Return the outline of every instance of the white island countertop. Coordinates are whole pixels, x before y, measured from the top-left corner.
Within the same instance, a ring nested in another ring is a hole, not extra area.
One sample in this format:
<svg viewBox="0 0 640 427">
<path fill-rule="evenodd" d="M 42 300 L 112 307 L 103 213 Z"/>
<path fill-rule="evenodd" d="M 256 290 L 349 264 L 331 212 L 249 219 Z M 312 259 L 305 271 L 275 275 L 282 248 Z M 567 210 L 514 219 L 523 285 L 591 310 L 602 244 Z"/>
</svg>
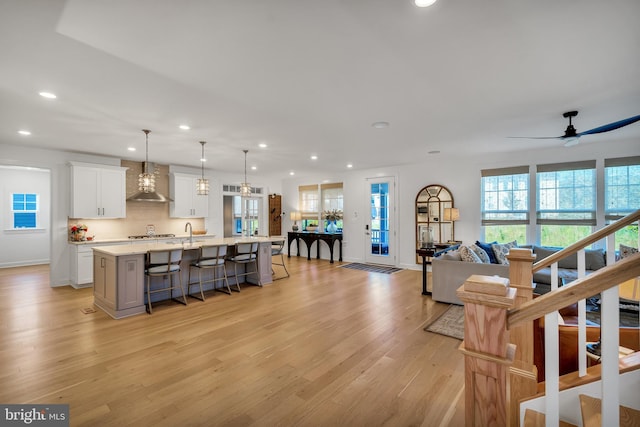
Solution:
<svg viewBox="0 0 640 427">
<path fill-rule="evenodd" d="M 185 241 L 184 243 L 155 241 L 147 243 L 139 243 L 128 245 L 116 245 L 98 246 L 92 248 L 94 252 L 99 252 L 114 256 L 120 256 L 144 254 L 150 250 L 173 249 L 193 250 L 198 249 L 203 245 L 223 245 L 232 246 L 238 243 L 248 242 L 269 243 L 286 240 L 285 236 L 254 237 L 211 238 L 204 240 L 198 240 L 195 235 L 192 243 Z"/>
</svg>

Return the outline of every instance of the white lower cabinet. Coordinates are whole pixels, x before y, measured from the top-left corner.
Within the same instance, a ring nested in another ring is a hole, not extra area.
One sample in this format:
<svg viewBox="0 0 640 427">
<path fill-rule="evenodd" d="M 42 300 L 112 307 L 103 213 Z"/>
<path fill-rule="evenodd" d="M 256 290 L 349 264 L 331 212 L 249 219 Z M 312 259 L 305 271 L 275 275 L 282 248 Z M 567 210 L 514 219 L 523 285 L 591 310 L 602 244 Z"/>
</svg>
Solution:
<svg viewBox="0 0 640 427">
<path fill-rule="evenodd" d="M 99 244 L 98 243 L 84 244 L 71 244 L 71 251 L 70 262 L 71 266 L 70 271 L 70 279 L 72 287 L 79 288 L 90 287 L 94 280 L 94 269 L 93 248 L 98 246 L 128 244 L 127 242 L 117 243 L 111 242 Z"/>
</svg>

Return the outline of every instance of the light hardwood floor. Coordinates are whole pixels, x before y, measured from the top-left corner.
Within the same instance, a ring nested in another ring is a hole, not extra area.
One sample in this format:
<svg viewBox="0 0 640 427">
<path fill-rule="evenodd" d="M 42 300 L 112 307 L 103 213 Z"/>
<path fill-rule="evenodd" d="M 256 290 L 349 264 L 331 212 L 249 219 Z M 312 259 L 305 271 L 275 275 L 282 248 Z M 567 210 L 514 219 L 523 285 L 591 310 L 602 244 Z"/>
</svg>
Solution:
<svg viewBox="0 0 640 427">
<path fill-rule="evenodd" d="M 72 425 L 103 426 L 145 425 L 176 426 L 193 425 L 218 426 L 464 426 L 464 361 L 457 349 L 459 340 L 423 331 L 424 325 L 449 307 L 421 295 L 421 272 L 406 270 L 390 275 L 339 268 L 340 263 L 293 257 L 285 260 L 292 276 L 261 288 L 248 286 L 230 296 L 220 293 L 208 294 L 205 303 L 191 298 L 187 307 L 174 303 L 156 305 L 152 313 L 114 321 L 100 310 L 86 315 L 81 309 L 93 307 L 92 289 L 49 288 L 48 266 L 0 269 L 0 403 L 69 403 Z"/>
</svg>

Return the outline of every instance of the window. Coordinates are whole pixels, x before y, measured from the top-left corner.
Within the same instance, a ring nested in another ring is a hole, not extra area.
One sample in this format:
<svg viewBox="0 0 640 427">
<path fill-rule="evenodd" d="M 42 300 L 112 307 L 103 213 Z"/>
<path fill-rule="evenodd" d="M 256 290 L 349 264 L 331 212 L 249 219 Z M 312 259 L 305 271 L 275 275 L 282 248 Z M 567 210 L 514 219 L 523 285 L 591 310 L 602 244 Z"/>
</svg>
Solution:
<svg viewBox="0 0 640 427">
<path fill-rule="evenodd" d="M 13 193 L 12 198 L 13 229 L 37 228 L 38 220 L 37 216 L 38 210 L 38 195 L 30 193 Z"/>
<path fill-rule="evenodd" d="M 605 172 L 604 176 L 605 190 L 605 220 L 609 223 L 637 210 L 640 205 L 640 156 L 634 157 L 605 159 Z M 620 230 L 616 234 L 616 243 L 635 247 L 638 242 L 638 224 L 632 224 Z"/>
<path fill-rule="evenodd" d="M 537 165 L 537 224 L 544 225 L 550 224 L 559 225 L 596 225 L 596 184 L 595 161 L 541 165 Z"/>
<path fill-rule="evenodd" d="M 482 170 L 481 189 L 482 193 L 481 202 L 482 225 L 484 226 L 485 240 L 490 241 L 506 242 L 515 240 L 519 242 L 526 242 L 526 226 L 529 221 L 529 166 L 520 166 L 509 168 Z"/>
<path fill-rule="evenodd" d="M 317 225 L 319 214 L 319 198 L 318 185 L 307 185 L 299 186 L 298 190 L 299 192 L 299 204 L 301 215 L 303 231 L 307 225 L 311 225 L 310 220 L 316 221 L 315 224 Z"/>
<path fill-rule="evenodd" d="M 595 160 L 588 161 L 541 165 L 537 165 L 537 196 L 536 223 L 541 226 L 540 231 L 540 244 L 550 246 L 567 246 L 589 235 L 596 224 L 596 183 Z"/>
<path fill-rule="evenodd" d="M 334 210 L 343 211 L 343 183 L 328 183 L 326 184 L 321 184 L 322 210 L 325 211 L 332 211 Z M 343 227 L 343 220 L 341 219 L 336 221 L 336 225 L 339 231 L 341 231 Z M 328 223 L 325 220 L 325 230 Z"/>
</svg>

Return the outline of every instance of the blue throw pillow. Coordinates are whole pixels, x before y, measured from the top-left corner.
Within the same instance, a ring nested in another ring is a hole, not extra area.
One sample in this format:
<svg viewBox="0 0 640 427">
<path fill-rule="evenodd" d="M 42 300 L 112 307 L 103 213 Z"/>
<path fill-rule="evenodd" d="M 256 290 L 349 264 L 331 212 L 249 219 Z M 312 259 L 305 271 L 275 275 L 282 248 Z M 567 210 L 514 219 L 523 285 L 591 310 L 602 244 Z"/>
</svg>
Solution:
<svg viewBox="0 0 640 427">
<path fill-rule="evenodd" d="M 489 243 L 476 241 L 475 244 L 481 248 L 486 252 L 489 257 L 490 263 L 494 264 L 498 264 L 499 263 L 495 256 L 493 249 L 491 245 L 493 244 L 497 244 L 498 242 L 497 241 L 491 242 Z"/>
</svg>

